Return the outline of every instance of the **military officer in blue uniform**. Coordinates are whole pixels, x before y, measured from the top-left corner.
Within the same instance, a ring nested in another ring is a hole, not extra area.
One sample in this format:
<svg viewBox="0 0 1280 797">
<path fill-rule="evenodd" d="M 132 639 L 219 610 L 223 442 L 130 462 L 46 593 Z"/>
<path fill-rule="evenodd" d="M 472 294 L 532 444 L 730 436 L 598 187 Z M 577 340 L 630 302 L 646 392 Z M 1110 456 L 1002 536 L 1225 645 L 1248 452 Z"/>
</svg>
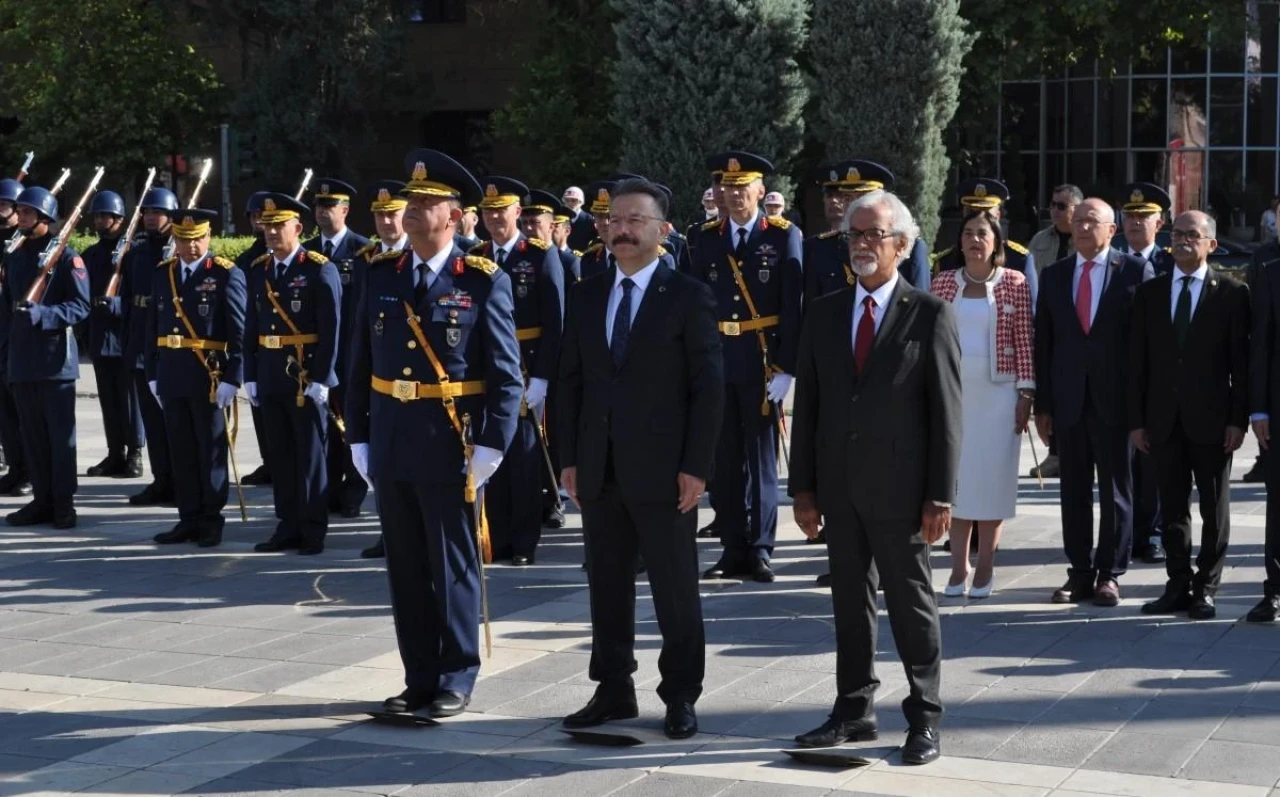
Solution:
<svg viewBox="0 0 1280 797">
<path fill-rule="evenodd" d="M 805 303 L 824 295 L 847 287 L 856 281 L 849 262 L 848 245 L 839 231 L 845 210 L 852 201 L 873 190 L 892 190 L 895 177 L 889 169 L 872 161 L 854 159 L 833 164 L 823 169 L 824 215 L 828 231 L 804 239 Z M 918 240 L 908 256 L 899 266 L 899 275 L 919 290 L 929 291 L 931 261 L 923 241 Z"/>
<path fill-rule="evenodd" d="M 369 239 L 356 233 L 346 225 L 351 199 L 358 194 L 352 185 L 334 178 L 320 178 L 313 200 L 313 212 L 320 234 L 302 244 L 307 250 L 321 253 L 337 267 L 342 288 L 341 323 L 336 374 L 345 372 L 345 356 L 350 340 L 350 324 L 356 292 L 354 282 L 358 261 L 357 253 L 369 245 Z M 369 487 L 351 463 L 350 452 L 338 423 L 345 408 L 344 387 L 340 379 L 329 395 L 330 406 L 333 411 L 329 421 L 327 467 L 329 482 L 328 506 L 330 511 L 346 518 L 358 517 Z"/>
<path fill-rule="evenodd" d="M 669 224 L 669 228 L 664 247 L 670 254 L 676 265 L 677 270 L 683 273 L 687 273 L 692 269 L 688 238 L 677 230 L 674 225 Z M 667 196 L 668 220 L 674 215 L 674 195 L 670 188 L 663 184 L 653 183 Z"/>
<path fill-rule="evenodd" d="M 708 157 L 707 169 L 719 172 L 728 213 L 724 218 L 704 224 L 697 233 L 692 275 L 710 286 L 717 299 L 726 384 L 726 403 L 711 490 L 716 511 L 715 525 L 724 549 L 719 561 L 703 574 L 707 579 L 744 575 L 765 583 L 773 581 L 770 560 L 776 535 L 778 491 L 776 429 L 781 404 L 789 391 L 794 372 L 802 310 L 802 242 L 799 230 L 785 219 L 768 219 L 760 206 L 765 191 L 762 179 L 774 169 L 767 159 L 748 152 L 730 151 Z"/>
<path fill-rule="evenodd" d="M 152 282 L 160 262 L 168 257 L 172 216 L 180 207 L 176 195 L 167 188 L 152 188 L 141 198 L 143 233 L 136 238 L 125 260 L 123 282 L 120 293 L 125 314 L 126 325 L 124 359 L 133 368 L 134 390 L 140 408 L 149 462 L 153 480 L 145 489 L 129 498 L 129 504 L 140 506 L 170 504 L 174 501 L 171 461 L 164 415 L 148 383 L 145 360 L 148 314 L 152 297 Z"/>
<path fill-rule="evenodd" d="M 1157 245 L 1156 236 L 1173 201 L 1165 190 L 1151 183 L 1139 182 L 1128 185 L 1120 203 L 1125 246 L 1116 247 L 1151 264 L 1156 276 L 1172 273 L 1176 263 L 1170 251 Z M 1151 564 L 1163 562 L 1168 558 L 1163 545 L 1163 524 L 1160 508 L 1157 472 L 1148 455 L 1135 448 L 1132 459 L 1133 479 L 1133 556 Z"/>
<path fill-rule="evenodd" d="M 474 519 L 478 513 L 466 494 L 467 482 L 481 488 L 497 469 L 515 434 L 525 388 L 516 329 L 511 276 L 490 259 L 467 255 L 452 243 L 463 205 L 479 201 L 481 188 L 467 169 L 439 151 L 420 149 L 408 154 L 404 225 L 412 250 L 380 255 L 370 264 L 358 306 L 351 357 L 348 425 L 355 463 L 375 484 L 386 548 L 397 637 L 404 667 L 406 690 L 384 702 L 386 711 L 428 711 L 433 716 L 451 716 L 466 710 L 481 662 L 479 634 L 481 573 Z"/>
<path fill-rule="evenodd" d="M 87 470 L 87 475 L 136 478 L 142 475 L 141 450 L 144 444 L 142 421 L 133 378 L 134 365 L 123 358 L 124 306 L 117 284 L 115 296 L 107 297 L 105 293 L 115 274 L 114 255 L 124 230 L 125 205 L 120 195 L 112 191 L 100 191 L 94 197 L 89 209 L 99 240 L 83 251 L 83 259 L 88 270 L 92 305 L 88 321 L 87 347 L 93 365 L 108 450 L 107 457 Z"/>
<path fill-rule="evenodd" d="M 278 523 L 271 538 L 254 546 L 258 553 L 297 549 L 303 556 L 322 553 L 328 525 L 326 446 L 328 437 L 329 390 L 338 384 L 336 368 L 340 318 L 341 284 L 337 268 L 321 254 L 304 249 L 299 240 L 307 207 L 286 194 L 270 193 L 263 198 L 262 224 L 268 252 L 253 263 L 248 277 L 249 304 L 245 336 L 245 388 L 251 402 L 260 405 L 273 469 L 273 495 Z"/>
<path fill-rule="evenodd" d="M 496 262 L 511 279 L 522 368 L 527 384 L 514 439 L 486 494 L 486 508 L 491 527 L 494 559 L 510 558 L 514 566 L 533 565 L 543 520 L 543 486 L 546 467 L 539 440 L 549 385 L 556 380 L 564 311 L 564 273 L 558 254 L 547 240 L 525 237 L 518 228 L 522 200 L 530 191 L 523 183 L 507 177 L 493 176 L 480 180 L 484 195 L 479 205 L 491 239 L 468 252 Z"/>
<path fill-rule="evenodd" d="M 28 302 L 26 295 L 40 273 L 39 257 L 51 241 L 50 226 L 58 220 L 58 203 L 48 189 L 28 186 L 16 200 L 19 229 L 24 237 L 21 247 L 5 260 L 4 293 L 15 301 L 0 305 L 0 326 L 9 329 L 8 376 L 17 405 L 25 454 L 33 489 L 33 501 L 5 518 L 10 525 L 21 526 L 52 522 L 56 529 L 75 527 L 74 495 L 77 489 L 75 407 L 75 380 L 79 377 L 78 351 L 71 328 L 87 318 L 90 310 L 88 275 L 80 256 L 69 247 L 63 249 L 49 277 L 43 297 Z"/>
<path fill-rule="evenodd" d="M 226 410 L 232 406 L 242 380 L 246 306 L 246 276 L 231 260 L 213 256 L 209 250 L 212 222 L 218 216 L 213 210 L 185 209 L 177 211 L 170 229 L 176 242 L 176 255 L 159 263 L 152 285 L 152 300 L 148 308 L 147 371 L 149 386 L 162 405 L 173 456 L 173 483 L 180 519 L 172 530 L 155 535 L 156 543 L 167 544 L 195 541 L 202 548 L 220 544 L 225 520 L 222 513 L 229 496 Z"/>
<path fill-rule="evenodd" d="M 959 205 L 966 215 L 975 211 L 988 211 L 998 220 L 1002 219 L 1003 206 L 1010 198 L 1010 190 L 1001 182 L 991 178 L 972 178 L 961 183 L 957 189 Z M 1024 273 L 1034 306 L 1038 293 L 1038 272 L 1033 256 L 1024 245 L 1006 238 L 1004 246 L 1005 267 Z M 963 264 L 963 255 L 952 245 L 932 255 L 935 272 L 960 268 Z"/>
<path fill-rule="evenodd" d="M 22 448 L 16 404 L 9 386 L 6 364 L 8 359 L 8 326 L 0 326 L 0 448 L 9 470 L 0 480 L 0 495 L 19 496 L 32 494 Z M 22 183 L 10 178 L 0 179 L 0 242 L 7 243 L 18 228 L 15 202 L 23 189 Z M 3 292 L 3 277 L 0 277 L 0 303 L 12 303 L 12 298 Z M 0 248 L 0 275 L 3 271 L 4 250 Z"/>
<path fill-rule="evenodd" d="M 605 272 L 610 267 L 608 247 L 608 217 L 611 193 L 617 182 L 611 181 L 597 181 L 588 185 L 587 194 L 591 201 L 590 210 L 597 233 L 597 238 L 584 249 L 580 259 L 580 279 L 586 279 Z"/>
<path fill-rule="evenodd" d="M 557 203 L 553 215 L 552 236 L 551 240 L 558 252 L 565 272 L 566 284 L 571 284 L 581 280 L 581 263 L 582 251 L 571 248 L 569 241 L 572 230 L 572 219 L 571 212 L 565 205 Z"/>
<path fill-rule="evenodd" d="M 257 191 L 250 195 L 246 203 L 245 216 L 254 239 L 250 247 L 235 258 L 235 265 L 245 273 L 247 281 L 253 262 L 267 252 L 260 219 L 263 199 L 269 192 Z M 265 434 L 265 426 L 261 419 L 260 406 L 250 405 L 255 438 L 262 464 L 252 472 L 240 476 L 240 485 L 266 486 L 272 483 L 269 455 Z"/>
</svg>

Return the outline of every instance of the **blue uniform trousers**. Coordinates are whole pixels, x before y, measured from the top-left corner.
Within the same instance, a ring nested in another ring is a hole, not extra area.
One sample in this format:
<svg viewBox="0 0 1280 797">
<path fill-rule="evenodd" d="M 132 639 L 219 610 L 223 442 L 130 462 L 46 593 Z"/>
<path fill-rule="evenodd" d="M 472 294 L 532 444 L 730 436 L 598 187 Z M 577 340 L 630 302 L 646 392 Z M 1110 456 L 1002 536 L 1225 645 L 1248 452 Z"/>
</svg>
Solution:
<svg viewBox="0 0 1280 797">
<path fill-rule="evenodd" d="M 295 394 L 260 394 L 260 410 L 271 454 L 272 482 L 276 515 L 279 520 L 273 539 L 322 546 L 328 525 L 328 488 L 326 458 L 328 423 L 326 412 L 309 398 L 304 399 L 304 407 L 297 407 Z"/>
<path fill-rule="evenodd" d="M 60 513 L 72 510 L 74 495 L 78 486 L 76 459 L 75 380 L 44 380 L 11 383 L 21 426 L 22 444 L 33 489 L 33 500 L 36 505 Z"/>
<path fill-rule="evenodd" d="M 10 384 L 5 379 L 0 379 L 0 444 L 3 448 L 10 475 L 19 482 L 29 481 L 27 462 L 24 453 L 17 406 Z"/>
<path fill-rule="evenodd" d="M 726 555 L 747 563 L 753 556 L 769 561 L 775 543 L 778 508 L 778 482 L 776 456 L 775 416 L 760 413 L 766 390 L 762 382 L 745 385 L 732 383 L 725 384 L 725 408 L 711 487 L 716 515 L 715 525 Z"/>
<path fill-rule="evenodd" d="M 486 490 L 486 509 L 492 536 L 492 546 L 495 560 L 508 558 L 514 555 L 530 555 L 534 553 L 541 536 L 542 516 L 542 474 L 546 468 L 532 417 L 524 416 L 519 419 L 515 436 L 498 470 L 491 479 Z"/>
<path fill-rule="evenodd" d="M 145 373 L 142 369 L 134 369 L 134 390 L 140 410 L 153 480 L 162 486 L 172 484 L 172 470 L 165 419 L 163 411 L 149 388 Z"/>
<path fill-rule="evenodd" d="M 227 442 L 224 412 L 204 396 L 164 399 L 163 411 L 168 438 L 173 450 L 172 481 L 181 524 L 198 526 L 202 530 L 220 530 L 224 523 L 222 512 L 227 502 L 229 490 L 227 459 Z"/>
<path fill-rule="evenodd" d="M 134 385 L 132 362 L 116 356 L 102 356 L 92 359 L 109 455 L 120 455 L 143 447 L 144 441 L 141 416 Z"/>
<path fill-rule="evenodd" d="M 329 482 L 329 509 L 336 511 L 361 508 L 368 492 L 368 486 L 353 464 L 350 449 L 336 423 L 330 420 L 328 427 L 328 441 L 327 470 Z M 340 413 L 345 410 L 344 387 L 340 385 L 330 389 L 329 397 L 335 412 Z"/>
</svg>

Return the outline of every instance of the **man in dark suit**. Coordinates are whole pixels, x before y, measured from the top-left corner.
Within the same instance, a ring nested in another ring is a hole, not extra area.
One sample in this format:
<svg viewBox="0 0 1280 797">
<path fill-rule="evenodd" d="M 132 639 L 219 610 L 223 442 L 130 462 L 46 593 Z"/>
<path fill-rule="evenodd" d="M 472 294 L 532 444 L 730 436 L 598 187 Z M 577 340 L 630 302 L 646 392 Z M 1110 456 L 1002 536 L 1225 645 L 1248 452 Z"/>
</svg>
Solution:
<svg viewBox="0 0 1280 797">
<path fill-rule="evenodd" d="M 585 199 L 582 189 L 576 186 L 571 186 L 564 191 L 561 202 L 570 210 L 570 234 L 568 244 L 571 249 L 584 250 L 597 237 L 597 229 L 594 215 L 583 208 Z"/>
<path fill-rule="evenodd" d="M 593 643 L 589 674 L 600 686 L 587 706 L 563 720 L 566 727 L 581 728 L 638 715 L 632 675 L 637 667 L 634 656 L 635 558 L 638 551 L 645 559 L 663 644 L 658 693 L 667 705 L 664 732 L 671 738 L 687 738 L 698 731 L 694 705 L 702 690 L 705 642 L 699 598 L 695 511 L 712 470 L 724 394 L 720 339 L 716 325 L 716 305 L 711 289 L 679 273 L 659 253 L 665 226 L 665 194 L 647 180 L 627 180 L 618 185 L 612 196 L 610 228 L 616 267 L 574 286 L 560 366 L 558 423 L 563 486 L 583 511 L 592 615 Z"/>
<path fill-rule="evenodd" d="M 1172 233 L 1176 272 L 1159 276 L 1141 286 L 1135 295 L 1131 339 L 1129 418 L 1133 446 L 1149 455 L 1146 465 L 1155 469 L 1159 483 L 1169 578 L 1163 596 L 1142 606 L 1145 613 L 1158 614 L 1187 610 L 1190 619 L 1210 619 L 1216 615 L 1215 596 L 1220 581 L 1229 535 L 1229 491 L 1232 454 L 1242 443 L 1247 420 L 1250 307 L 1247 287 L 1210 269 L 1206 259 L 1217 245 L 1215 220 L 1200 211 L 1188 211 L 1177 218 Z M 1198 489 L 1203 523 L 1198 573 L 1192 575 L 1190 491 L 1193 476 Z"/>
<path fill-rule="evenodd" d="M 877 737 L 873 703 L 878 681 L 874 671 L 877 624 L 874 566 L 878 571 L 895 640 L 911 689 L 902 706 L 910 727 L 902 758 L 908 764 L 926 764 L 939 756 L 941 639 L 928 550 L 949 528 L 958 468 L 962 419 L 959 340 L 951 305 L 911 286 L 898 274 L 898 266 L 911 250 L 919 231 L 904 203 L 891 193 L 875 190 L 852 202 L 843 222 L 857 284 L 813 301 L 808 311 L 799 348 L 789 489 L 798 526 L 812 539 L 826 522 L 838 654 L 836 702 L 827 723 L 795 738 L 804 747 L 825 747 Z"/>
<path fill-rule="evenodd" d="M 1250 287 L 1251 295 L 1256 299 L 1261 295 L 1257 287 L 1261 284 L 1260 274 L 1263 270 L 1280 263 L 1280 241 L 1272 240 L 1263 244 L 1254 252 L 1247 273 L 1247 283 Z M 1269 450 L 1261 445 L 1254 464 L 1240 479 L 1247 483 L 1263 483 L 1267 480 L 1269 454 Z M 0 480 L 0 494 L 4 493 L 3 480 Z"/>
<path fill-rule="evenodd" d="M 1046 446 L 1050 435 L 1056 435 L 1061 473 L 1061 504 L 1064 546 L 1070 565 L 1068 582 L 1051 596 L 1054 603 L 1076 603 L 1091 599 L 1098 606 L 1117 606 L 1120 600 L 1117 578 L 1126 572 L 1130 557 L 1133 530 L 1131 462 L 1132 451 L 1127 420 L 1129 348 L 1133 295 L 1142 281 L 1152 275 L 1150 264 L 1109 248 L 1116 229 L 1114 210 L 1103 199 L 1089 198 L 1077 206 L 1072 221 L 1076 254 L 1049 266 L 1043 272 L 1035 319 L 1036 427 Z M 1093 476 L 1097 469 L 1101 511 L 1096 557 L 1093 553 Z"/>
<path fill-rule="evenodd" d="M 1253 317 L 1250 370 L 1250 420 L 1262 454 L 1256 467 L 1264 470 L 1267 489 L 1266 524 L 1264 551 L 1266 578 L 1263 585 L 1264 595 L 1257 605 L 1250 610 L 1246 617 L 1249 622 L 1274 622 L 1280 614 L 1280 464 L 1270 449 L 1270 419 L 1280 413 L 1280 324 L 1276 323 L 1280 306 L 1280 247 L 1264 246 L 1256 256 L 1250 270 L 1250 289 L 1253 301 Z"/>
</svg>

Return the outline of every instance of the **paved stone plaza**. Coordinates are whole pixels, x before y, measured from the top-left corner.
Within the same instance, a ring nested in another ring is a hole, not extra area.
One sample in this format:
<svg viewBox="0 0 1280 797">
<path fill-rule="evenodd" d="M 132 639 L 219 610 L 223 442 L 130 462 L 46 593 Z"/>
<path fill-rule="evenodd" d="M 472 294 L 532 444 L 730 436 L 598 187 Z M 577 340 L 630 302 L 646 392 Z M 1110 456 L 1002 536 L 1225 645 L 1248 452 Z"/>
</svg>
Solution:
<svg viewBox="0 0 1280 797">
<path fill-rule="evenodd" d="M 80 528 L 0 530 L 0 794 L 226 794 L 539 795 L 936 795 L 1280 796 L 1280 628 L 1250 627 L 1238 621 L 1260 595 L 1264 491 L 1237 483 L 1228 567 L 1214 623 L 1142 616 L 1139 603 L 1160 594 L 1164 570 L 1139 563 L 1123 581 L 1120 609 L 1050 605 L 1047 596 L 1064 581 L 1055 485 L 1022 480 L 1020 516 L 1009 528 L 998 561 L 996 595 L 988 601 L 944 600 L 943 760 L 927 767 L 906 769 L 895 757 L 904 727 L 898 704 L 906 689 L 886 620 L 881 623 L 880 743 L 859 747 L 874 765 L 841 771 L 797 767 L 779 752 L 793 735 L 821 723 L 833 699 L 835 658 L 829 594 L 812 586 L 826 549 L 804 544 L 786 509 L 776 558 L 777 584 L 704 584 L 708 668 L 698 737 L 673 743 L 660 734 L 662 707 L 655 694 L 658 635 L 645 585 L 639 585 L 640 720 L 626 723 L 649 743 L 629 748 L 583 747 L 567 741 L 557 722 L 588 700 L 589 611 L 577 514 L 563 531 L 546 534 L 534 568 L 493 567 L 488 573 L 495 645 L 467 715 L 421 730 L 372 725 L 361 712 L 402 688 L 383 568 L 357 557 L 377 531 L 373 516 L 333 523 L 324 555 L 252 554 L 272 526 L 269 489 L 246 488 L 251 522 L 229 521 L 222 548 L 155 547 L 149 538 L 172 524 L 172 510 L 140 511 L 123 502 L 143 482 L 85 478 L 79 496 Z M 79 399 L 81 471 L 102 457 L 104 440 L 95 400 Z M 948 555 L 937 551 L 934 586 L 945 585 Z M 1253 460 L 1252 438 L 1234 467 L 1238 477 Z M 715 542 L 701 541 L 704 566 L 716 559 Z M 21 501 L 2 499 L 5 513 Z"/>
</svg>

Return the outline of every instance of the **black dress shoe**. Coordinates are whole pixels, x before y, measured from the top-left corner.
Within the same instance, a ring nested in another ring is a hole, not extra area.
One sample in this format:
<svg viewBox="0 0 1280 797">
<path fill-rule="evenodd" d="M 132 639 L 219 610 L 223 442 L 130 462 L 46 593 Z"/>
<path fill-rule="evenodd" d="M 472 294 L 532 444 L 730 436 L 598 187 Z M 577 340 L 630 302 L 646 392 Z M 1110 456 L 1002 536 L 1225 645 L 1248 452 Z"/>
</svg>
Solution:
<svg viewBox="0 0 1280 797">
<path fill-rule="evenodd" d="M 361 508 L 358 506 L 348 506 L 340 509 L 339 513 L 342 518 L 347 519 L 353 519 L 359 517 L 361 513 Z"/>
<path fill-rule="evenodd" d="M 1159 540 L 1153 540 L 1152 542 L 1142 554 L 1142 560 L 1148 564 L 1157 564 L 1167 561 L 1167 554 L 1162 544 Z"/>
<path fill-rule="evenodd" d="M 805 543 L 807 545 L 826 544 L 827 540 L 826 541 L 825 529 L 818 531 L 818 534 L 811 538 L 806 538 Z"/>
<path fill-rule="evenodd" d="M 144 506 L 161 505 L 171 503 L 174 499 L 172 488 L 165 484 L 157 481 L 148 485 L 141 491 L 128 499 L 131 505 Z"/>
<path fill-rule="evenodd" d="M 530 555 L 513 555 L 511 562 L 513 566 L 522 567 L 530 566 L 534 564 L 534 557 L 531 553 Z"/>
<path fill-rule="evenodd" d="M 451 717 L 462 714 L 470 703 L 470 696 L 448 690 L 439 693 L 430 704 L 428 715 L 433 718 Z"/>
<path fill-rule="evenodd" d="M 123 455 L 115 454 L 110 454 L 97 464 L 88 468 L 86 475 L 93 477 L 112 477 L 123 474 L 127 465 L 126 459 Z"/>
<path fill-rule="evenodd" d="M 746 567 L 745 563 L 735 557 L 722 556 L 718 562 L 702 574 L 703 579 L 716 579 L 729 578 L 741 575 L 748 575 L 752 572 Z"/>
<path fill-rule="evenodd" d="M 5 519 L 9 526 L 27 526 L 52 522 L 55 518 L 52 507 L 41 506 L 32 502 L 9 514 Z"/>
<path fill-rule="evenodd" d="M 1188 611 L 1188 618 L 1194 620 L 1202 620 L 1213 619 L 1216 615 L 1216 603 L 1214 595 L 1201 593 L 1194 595 Z"/>
<path fill-rule="evenodd" d="M 23 473 L 11 470 L 4 477 L 0 478 L 0 494 L 8 496 L 17 497 L 31 494 L 32 490 L 31 485 Z"/>
<path fill-rule="evenodd" d="M 1256 459 L 1254 464 L 1242 477 L 1242 482 L 1249 483 L 1261 483 L 1265 481 L 1266 476 L 1264 463 L 1260 459 Z"/>
<path fill-rule="evenodd" d="M 1253 623 L 1274 622 L 1280 614 L 1280 595 L 1268 595 L 1263 597 L 1261 601 L 1250 610 L 1246 616 L 1246 620 Z"/>
<path fill-rule="evenodd" d="M 272 481 L 270 472 L 264 464 L 251 473 L 241 478 L 240 485 L 257 486 L 270 485 Z"/>
<path fill-rule="evenodd" d="M 197 540 L 198 547 L 205 548 L 215 547 L 221 544 L 222 539 L 223 527 L 219 525 L 215 527 L 203 527 L 200 531 Z"/>
<path fill-rule="evenodd" d="M 878 728 L 874 716 L 852 721 L 842 720 L 832 716 L 824 724 L 813 730 L 795 737 L 796 743 L 803 747 L 811 748 L 832 747 L 841 745 L 851 741 L 858 742 L 873 741 L 878 738 Z"/>
<path fill-rule="evenodd" d="M 719 538 L 719 533 L 714 521 L 713 522 L 698 530 L 696 536 L 700 538 L 708 539 L 713 538 Z"/>
<path fill-rule="evenodd" d="M 632 719 L 638 717 L 638 707 L 634 692 L 611 692 L 598 688 L 596 692 L 584 708 L 565 717 L 562 723 L 564 727 L 572 729 L 594 727 L 609 721 Z"/>
<path fill-rule="evenodd" d="M 565 523 L 565 517 L 563 508 L 557 507 L 553 507 L 544 519 L 542 523 L 544 527 L 551 529 L 559 529 L 564 527 Z"/>
<path fill-rule="evenodd" d="M 382 707 L 385 711 L 397 713 L 412 713 L 431 704 L 434 698 L 432 694 L 407 689 L 399 695 L 385 699 Z"/>
<path fill-rule="evenodd" d="M 696 714 L 693 704 L 685 701 L 677 701 L 668 705 L 664 722 L 664 734 L 669 738 L 677 740 L 690 738 L 697 733 L 698 729 Z"/>
<path fill-rule="evenodd" d="M 174 528 L 169 531 L 157 534 L 152 538 L 158 545 L 183 543 L 196 540 L 199 535 L 199 528 L 195 524 L 179 522 Z"/>
<path fill-rule="evenodd" d="M 142 455 L 140 450 L 134 450 L 127 453 L 126 465 L 123 473 L 116 477 L 129 478 L 140 478 L 143 474 L 143 470 Z"/>
<path fill-rule="evenodd" d="M 1092 580 L 1086 577 L 1078 578 L 1073 576 L 1060 588 L 1053 593 L 1051 600 L 1055 604 L 1080 603 L 1094 598 L 1095 588 Z"/>
<path fill-rule="evenodd" d="M 751 573 L 753 580 L 759 583 L 773 583 L 776 578 L 769 564 L 769 562 L 763 559 L 758 558 L 753 561 Z"/>
<path fill-rule="evenodd" d="M 1166 586 L 1163 594 L 1155 600 L 1145 603 L 1142 607 L 1142 612 L 1146 614 L 1168 614 L 1186 610 L 1192 605 L 1192 596 L 1190 586 L 1184 583 L 1171 581 Z"/>
<path fill-rule="evenodd" d="M 266 553 L 282 551 L 301 547 L 301 541 L 298 537 L 286 538 L 274 536 L 266 541 L 259 543 L 254 546 L 254 551 Z"/>
<path fill-rule="evenodd" d="M 902 759 L 904 764 L 913 765 L 923 765 L 936 760 L 940 755 L 940 739 L 936 730 L 925 726 L 914 726 L 908 729 L 908 737 L 902 748 Z"/>
<path fill-rule="evenodd" d="M 53 522 L 54 529 L 70 529 L 76 527 L 77 523 L 77 512 L 73 509 L 61 511 L 55 511 Z"/>
<path fill-rule="evenodd" d="M 360 554 L 361 558 L 369 559 L 380 558 L 385 558 L 385 551 L 383 541 L 380 536 L 378 540 L 375 544 L 363 549 Z"/>
<path fill-rule="evenodd" d="M 816 577 L 815 581 L 815 585 L 819 587 L 830 587 L 832 582 L 830 571 Z"/>
<path fill-rule="evenodd" d="M 323 543 L 302 543 L 298 545 L 298 555 L 308 556 L 317 555 L 323 553 L 324 549 Z"/>
</svg>

